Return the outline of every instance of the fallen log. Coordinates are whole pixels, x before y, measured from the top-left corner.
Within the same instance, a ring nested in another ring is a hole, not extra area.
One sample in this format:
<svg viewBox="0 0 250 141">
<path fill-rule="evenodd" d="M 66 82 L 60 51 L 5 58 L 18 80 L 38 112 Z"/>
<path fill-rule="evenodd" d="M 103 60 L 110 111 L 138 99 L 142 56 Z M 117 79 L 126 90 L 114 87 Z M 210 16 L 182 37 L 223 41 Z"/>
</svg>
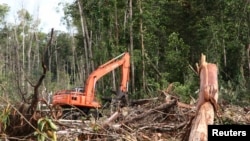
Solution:
<svg viewBox="0 0 250 141">
<path fill-rule="evenodd" d="M 186 125 L 186 122 L 183 122 L 177 125 L 173 124 L 174 125 L 169 124 L 155 123 L 150 124 L 146 125 L 143 126 L 138 129 L 137 131 L 146 130 L 144 129 L 148 130 L 155 131 L 157 130 L 158 132 L 173 131 L 178 129 L 181 128 Z"/>
<path fill-rule="evenodd" d="M 172 101 L 168 103 L 164 103 L 159 106 L 158 106 L 155 108 L 149 110 L 145 112 L 134 117 L 123 122 L 125 124 L 127 124 L 138 121 L 139 120 L 158 111 L 162 111 L 167 109 L 173 106 L 174 104 L 175 106 L 177 102 L 176 100 L 172 100 Z"/>
<path fill-rule="evenodd" d="M 104 127 L 108 126 L 110 123 L 116 119 L 117 119 L 117 118 L 119 115 L 120 114 L 119 111 L 116 111 L 115 113 L 111 115 L 108 119 L 104 121 L 103 126 Z"/>
<path fill-rule="evenodd" d="M 177 102 L 178 107 L 183 108 L 191 109 L 195 109 L 195 106 L 188 104 L 183 103 L 181 102 Z"/>
<path fill-rule="evenodd" d="M 212 104 L 209 102 L 207 102 L 203 104 L 202 105 L 196 116 L 193 120 L 192 123 L 191 131 L 189 137 L 189 141 L 207 141 L 207 137 L 208 129 L 207 125 L 212 125 L 214 121 L 214 112 Z"/>
<path fill-rule="evenodd" d="M 132 100 L 130 102 L 130 106 L 141 105 L 154 101 L 158 100 L 158 98 L 156 97 L 154 98 L 146 99 Z"/>
</svg>

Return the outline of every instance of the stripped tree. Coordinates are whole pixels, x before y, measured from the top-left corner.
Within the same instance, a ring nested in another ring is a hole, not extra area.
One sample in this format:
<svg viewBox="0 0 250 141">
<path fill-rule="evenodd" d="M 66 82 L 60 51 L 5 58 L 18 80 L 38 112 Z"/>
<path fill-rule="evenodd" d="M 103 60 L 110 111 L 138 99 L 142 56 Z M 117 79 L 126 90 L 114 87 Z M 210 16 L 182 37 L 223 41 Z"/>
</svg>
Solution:
<svg viewBox="0 0 250 141">
<path fill-rule="evenodd" d="M 217 77 L 218 73 L 218 69 L 216 64 L 208 63 L 206 61 L 206 56 L 202 54 L 201 55 L 200 65 L 196 64 L 198 73 L 200 78 L 200 86 L 199 97 L 198 101 L 197 106 L 196 105 L 197 110 L 196 114 L 192 121 L 190 134 L 189 135 L 189 141 L 199 140 L 200 141 L 207 141 L 208 125 L 212 125 L 214 122 L 215 113 L 217 113 L 218 107 L 217 103 L 218 97 L 218 79 Z"/>
</svg>

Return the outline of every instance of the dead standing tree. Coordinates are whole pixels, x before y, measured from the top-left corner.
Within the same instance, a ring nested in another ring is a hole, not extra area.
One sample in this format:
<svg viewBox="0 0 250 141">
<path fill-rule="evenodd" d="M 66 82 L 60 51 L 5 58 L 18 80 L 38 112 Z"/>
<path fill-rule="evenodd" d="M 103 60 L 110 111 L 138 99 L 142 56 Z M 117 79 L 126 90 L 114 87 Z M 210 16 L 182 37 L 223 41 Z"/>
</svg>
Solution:
<svg viewBox="0 0 250 141">
<path fill-rule="evenodd" d="M 10 116 L 9 124 L 7 128 L 6 129 L 6 134 L 9 136 L 18 138 L 19 137 L 25 137 L 26 135 L 30 135 L 35 130 L 38 118 L 39 118 L 39 113 L 36 112 L 37 107 L 39 100 L 39 88 L 42 83 L 42 82 L 46 75 L 47 69 L 45 62 L 45 57 L 49 47 L 51 46 L 51 44 L 53 36 L 53 30 L 52 28 L 51 33 L 50 40 L 49 40 L 45 49 L 44 50 L 42 57 L 42 64 L 43 72 L 36 84 L 34 85 L 30 82 L 29 81 L 30 85 L 34 88 L 34 93 L 32 96 L 31 102 L 29 103 L 24 103 L 19 106 L 18 109 L 13 108 L 14 110 Z"/>
<path fill-rule="evenodd" d="M 206 56 L 202 54 L 201 56 L 200 65 L 196 64 L 198 73 L 200 78 L 200 89 L 196 115 L 192 121 L 190 134 L 189 135 L 189 141 L 198 141 L 196 140 L 203 141 L 207 141 L 208 125 L 212 125 L 214 122 L 214 116 L 218 109 L 217 101 L 218 99 L 218 79 L 217 77 L 218 73 L 218 69 L 216 64 L 208 63 L 206 61 Z"/>
<path fill-rule="evenodd" d="M 45 57 L 48 51 L 48 49 L 51 45 L 52 39 L 53 39 L 53 35 L 54 31 L 52 27 L 51 33 L 50 40 L 49 40 L 45 49 L 42 56 L 42 63 L 43 73 L 40 77 L 37 83 L 34 86 L 31 82 L 30 85 L 34 88 L 34 92 L 30 106 L 28 110 L 28 112 L 31 112 L 32 114 L 36 111 L 34 110 L 37 109 L 37 105 L 39 100 L 39 88 L 42 83 L 42 82 L 46 75 L 47 69 L 45 62 Z"/>
</svg>

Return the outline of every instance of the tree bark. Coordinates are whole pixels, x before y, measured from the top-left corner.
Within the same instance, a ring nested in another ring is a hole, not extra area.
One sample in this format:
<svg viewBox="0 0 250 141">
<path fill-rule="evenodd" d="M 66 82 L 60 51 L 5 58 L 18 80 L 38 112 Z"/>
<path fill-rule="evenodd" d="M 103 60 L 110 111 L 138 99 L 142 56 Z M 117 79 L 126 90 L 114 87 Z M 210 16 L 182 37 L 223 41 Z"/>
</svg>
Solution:
<svg viewBox="0 0 250 141">
<path fill-rule="evenodd" d="M 245 54 L 247 54 L 248 66 L 249 71 L 248 76 L 250 79 L 250 44 L 248 44 L 247 51 L 247 53 Z"/>
<path fill-rule="evenodd" d="M 115 0 L 115 39 L 116 47 L 118 47 L 119 43 L 119 26 L 117 25 L 119 25 L 118 21 L 117 10 L 117 0 Z"/>
<path fill-rule="evenodd" d="M 117 0 L 115 0 L 114 10 L 115 8 L 114 12 L 115 18 L 114 16 L 115 20 L 115 47 L 118 48 L 119 44 L 119 28 L 118 24 L 119 26 L 118 22 L 117 11 Z M 116 74 L 114 69 L 112 72 L 112 79 L 113 85 L 112 83 L 113 87 L 112 85 L 113 90 L 117 90 L 116 83 Z"/>
<path fill-rule="evenodd" d="M 129 24 L 130 23 L 129 27 L 130 41 L 130 47 L 131 63 L 131 83 L 132 93 L 135 93 L 135 82 L 134 78 L 135 80 L 134 75 L 135 77 L 134 72 L 135 68 L 133 58 L 133 25 L 132 18 L 133 20 L 132 15 L 133 15 L 132 6 L 132 0 L 129 0 L 129 22 L 130 20 Z"/>
<path fill-rule="evenodd" d="M 32 66 L 31 68 L 32 60 L 32 56 L 31 58 L 32 52 L 31 54 L 32 50 L 33 41 L 34 39 L 33 40 L 34 36 L 32 35 L 37 33 L 31 32 L 29 34 L 29 43 L 27 55 L 27 60 L 28 64 L 27 68 L 27 72 L 26 72 L 28 75 L 31 74 L 31 70 Z M 30 85 L 27 85 L 27 91 L 30 92 L 31 90 L 31 89 Z"/>
<path fill-rule="evenodd" d="M 200 65 L 197 64 L 197 70 L 200 77 L 200 87 L 199 98 L 198 100 L 196 117 L 193 119 L 190 133 L 189 137 L 189 141 L 199 140 L 200 141 L 207 141 L 207 126 L 213 124 L 214 122 L 214 115 L 216 111 L 217 113 L 218 107 L 217 109 L 218 91 L 218 80 L 217 76 L 218 70 L 216 65 L 215 64 L 207 63 L 206 60 L 206 56 L 202 54 L 201 56 Z"/>
<path fill-rule="evenodd" d="M 189 137 L 189 141 L 207 141 L 207 125 L 209 125 L 213 124 L 214 118 L 214 112 L 212 104 L 209 102 L 205 102 L 207 103 L 202 104 L 199 111 L 198 112 L 192 123 L 192 126 L 191 131 Z"/>
<path fill-rule="evenodd" d="M 25 18 L 27 13 L 27 11 L 25 10 L 21 10 L 22 15 L 21 16 L 22 33 L 22 60 L 23 58 L 22 63 L 21 76 L 20 76 L 22 84 L 21 82 L 21 86 L 25 89 L 28 88 L 25 85 L 24 79 L 25 81 L 24 74 L 24 69 L 26 68 L 25 65 L 25 55 L 26 57 L 25 50 L 26 46 L 25 45 L 25 37 L 26 35 L 25 30 L 27 19 Z"/>
<path fill-rule="evenodd" d="M 141 45 L 141 52 L 142 56 L 141 54 L 142 60 L 142 83 L 143 91 L 145 92 L 146 90 L 146 86 L 145 81 L 146 83 L 145 76 L 145 57 L 144 53 L 145 55 L 144 51 L 145 53 L 144 43 L 144 39 L 143 28 L 142 13 L 143 13 L 142 8 L 142 2 L 143 1 L 139 0 L 139 4 L 140 14 L 141 15 L 140 20 L 140 29 Z"/>
<path fill-rule="evenodd" d="M 46 64 L 45 61 L 45 57 L 48 52 L 48 49 L 51 45 L 52 40 L 54 31 L 52 28 L 51 33 L 51 35 L 50 40 L 49 40 L 47 45 L 42 56 L 42 60 L 41 58 L 42 63 L 43 73 L 40 77 L 37 83 L 34 85 L 30 84 L 32 85 L 33 88 L 34 86 L 34 94 L 33 94 L 31 103 L 29 108 L 27 112 L 33 114 L 34 114 L 34 113 L 36 110 L 39 99 L 39 88 L 42 83 L 44 78 L 45 78 L 47 70 L 47 66 L 44 64 Z"/>
<path fill-rule="evenodd" d="M 89 64 L 88 55 L 88 46 L 87 48 L 88 43 L 87 45 L 86 32 L 85 34 L 86 30 L 84 24 L 84 19 L 82 11 L 82 6 L 80 0 L 77 0 L 78 4 L 79 11 L 81 24 L 82 30 L 83 40 L 84 44 L 85 58 L 85 62 L 86 66 L 85 64 L 86 68 L 85 66 L 86 70 L 86 75 L 84 76 L 88 76 L 90 72 Z"/>
<path fill-rule="evenodd" d="M 14 38 L 15 38 L 14 59 L 15 63 L 14 61 L 14 68 L 13 73 L 14 71 L 16 75 L 14 76 L 17 78 L 14 78 L 18 81 L 16 81 L 18 89 L 18 92 L 22 93 L 21 94 L 21 96 L 22 100 L 26 102 L 26 100 L 22 91 L 22 85 L 21 87 L 22 82 L 21 77 L 22 79 L 21 67 L 22 69 L 20 62 L 20 56 L 19 52 L 20 44 L 17 32 L 17 29 L 18 31 L 17 27 L 14 27 Z"/>
</svg>

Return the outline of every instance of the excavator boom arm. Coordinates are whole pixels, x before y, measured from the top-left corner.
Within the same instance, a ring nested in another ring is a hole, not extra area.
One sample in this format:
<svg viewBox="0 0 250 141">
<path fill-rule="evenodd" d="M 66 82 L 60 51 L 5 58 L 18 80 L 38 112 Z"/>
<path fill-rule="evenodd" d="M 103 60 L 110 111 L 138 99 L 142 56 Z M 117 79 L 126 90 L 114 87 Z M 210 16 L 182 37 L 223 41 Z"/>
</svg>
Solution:
<svg viewBox="0 0 250 141">
<path fill-rule="evenodd" d="M 95 90 L 95 85 L 98 80 L 105 75 L 112 71 L 121 66 L 122 72 L 121 76 L 122 74 L 120 89 L 123 92 L 127 92 L 128 86 L 129 77 L 130 63 L 130 56 L 128 52 L 126 52 L 118 56 L 104 64 L 100 66 L 94 71 L 91 73 L 86 82 L 85 86 L 86 104 L 91 104 L 94 98 Z"/>
</svg>

